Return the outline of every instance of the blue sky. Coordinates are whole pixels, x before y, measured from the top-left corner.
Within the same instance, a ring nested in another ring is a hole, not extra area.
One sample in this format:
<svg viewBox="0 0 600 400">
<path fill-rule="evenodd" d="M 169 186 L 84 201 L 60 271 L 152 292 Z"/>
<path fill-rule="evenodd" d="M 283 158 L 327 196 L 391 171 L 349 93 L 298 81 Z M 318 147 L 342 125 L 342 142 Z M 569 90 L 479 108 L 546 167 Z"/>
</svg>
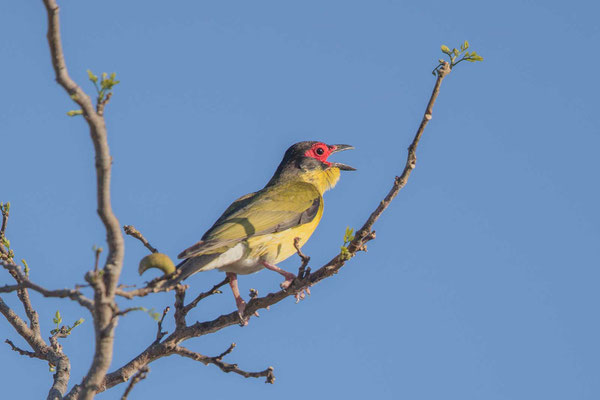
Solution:
<svg viewBox="0 0 600 400">
<path fill-rule="evenodd" d="M 226 359 L 249 371 L 275 366 L 276 385 L 225 374 L 213 367 L 174 357 L 152 363 L 149 378 L 137 386 L 131 398 L 162 399 L 166 396 L 268 399 L 318 397 L 405 399 L 597 399 L 599 395 L 600 324 L 597 317 L 600 225 L 598 80 L 598 5 L 591 1 L 419 2 L 382 1 L 128 2 L 106 1 L 99 3 L 64 0 L 61 4 L 63 42 L 70 74 L 91 94 L 85 70 L 116 72 L 120 81 L 106 114 L 113 160 L 113 205 L 121 224 L 135 224 L 160 251 L 174 256 L 197 240 L 233 199 L 264 186 L 289 145 L 302 139 L 353 144 L 357 149 L 335 158 L 359 169 L 343 175 L 337 187 L 326 195 L 325 218 L 305 248 L 316 268 L 338 252 L 346 225 L 358 228 L 390 187 L 395 174 L 399 173 L 435 79 L 431 74 L 443 43 L 453 47 L 467 39 L 486 61 L 459 65 L 446 80 L 419 150 L 417 167 L 408 184 L 376 226 L 377 239 L 334 277 L 314 287 L 310 299 L 297 305 L 289 298 L 243 328 L 235 327 L 186 343 L 193 350 L 216 356 L 235 341 L 238 348 Z M 0 24 L 3 84 L 0 99 L 1 168 L 0 201 L 12 201 L 8 235 L 18 259 L 25 258 L 31 266 L 31 279 L 48 287 L 65 287 L 80 283 L 93 262 L 92 245 L 104 245 L 104 232 L 96 215 L 92 147 L 84 120 L 64 115 L 74 105 L 54 81 L 45 37 L 46 17 L 40 1 L 4 3 Z M 68 322 L 83 317 L 88 320 L 62 343 L 73 364 L 72 383 L 79 382 L 94 350 L 90 315 L 67 301 L 48 300 L 32 295 L 47 336 L 57 308 Z M 52 378 L 43 362 L 22 358 L 3 345 L 0 350 L 4 397 L 38 398 L 46 393 Z M 130 359 L 155 338 L 155 322 L 141 312 L 119 320 L 113 369 Z M 188 320 L 206 320 L 234 309 L 233 296 L 227 291 L 202 302 Z M 123 283 L 143 284 L 135 270 L 146 249 L 127 237 Z M 252 287 L 264 294 L 277 289 L 281 277 L 267 271 L 239 278 L 243 295 Z M 206 290 L 223 277 L 214 271 L 190 277 L 191 293 Z M 171 293 L 122 303 L 162 309 L 173 302 Z M 0 337 L 24 345 L 5 321 L 0 323 Z M 99 400 L 119 398 L 124 386 L 98 396 Z M 294 272 L 300 263 L 294 256 L 280 265 Z M 10 305 L 21 311 L 14 295 L 2 295 Z M 7 273 L 0 284 L 11 282 Z"/>
</svg>

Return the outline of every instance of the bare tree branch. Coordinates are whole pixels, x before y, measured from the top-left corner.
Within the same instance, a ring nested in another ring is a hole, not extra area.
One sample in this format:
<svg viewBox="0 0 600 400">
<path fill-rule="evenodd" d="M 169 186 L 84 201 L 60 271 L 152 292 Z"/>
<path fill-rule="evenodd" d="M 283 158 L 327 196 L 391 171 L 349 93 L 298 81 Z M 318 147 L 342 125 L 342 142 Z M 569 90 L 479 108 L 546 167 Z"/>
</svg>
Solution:
<svg viewBox="0 0 600 400">
<path fill-rule="evenodd" d="M 100 247 L 95 247 L 94 245 L 94 253 L 95 257 L 94 262 L 94 272 L 97 273 L 99 268 L 99 261 L 101 253 L 104 250 Z"/>
<path fill-rule="evenodd" d="M 6 338 L 5 343 L 9 344 L 12 350 L 24 356 L 27 356 L 32 358 L 36 358 L 44 360 L 44 358 L 39 354 L 35 352 L 24 350 L 16 346 L 11 340 L 7 339 Z"/>
<path fill-rule="evenodd" d="M 172 351 L 162 342 L 156 342 L 156 341 L 151 344 L 142 352 L 127 363 L 113 372 L 108 373 L 98 389 L 98 392 L 102 392 L 128 380 L 142 368 L 152 362 L 164 357 L 171 355 Z M 75 386 L 69 394 L 76 393 L 80 390 L 79 386 Z"/>
<path fill-rule="evenodd" d="M 96 111 L 99 116 L 103 116 L 105 107 L 108 103 L 110 100 L 112 96 L 112 92 L 109 92 L 104 98 L 104 99 L 97 103 Z"/>
<path fill-rule="evenodd" d="M 422 119 L 415 136 L 411 144 L 408 148 L 408 154 L 406 163 L 403 171 L 401 175 L 396 177 L 392 188 L 383 200 L 373 212 L 362 227 L 355 233 L 355 238 L 347 249 L 353 254 L 364 244 L 367 237 L 371 232 L 372 227 L 399 192 L 406 184 L 412 172 L 416 165 L 416 150 L 422 135 L 426 126 L 431 119 L 433 114 L 433 107 L 438 96 L 443 79 L 451 72 L 450 63 L 443 62 L 437 72 L 437 77 L 436 82 Z"/>
<path fill-rule="evenodd" d="M 39 323 L 39 318 L 37 313 L 34 309 L 31 303 L 27 289 L 21 286 L 17 290 L 17 295 L 24 307 L 26 314 L 30 322 L 30 327 L 36 335 L 41 335 Z M 9 272 L 17 282 L 17 284 L 22 285 L 21 275 L 17 271 L 19 270 L 11 268 Z"/>
<path fill-rule="evenodd" d="M 4 204 L 0 202 L 0 211 L 2 216 L 2 220 L 0 228 L 0 260 L 10 259 L 9 252 L 4 245 L 5 233 L 9 216 L 9 209 L 10 203 Z"/>
<path fill-rule="evenodd" d="M 164 284 L 176 273 L 158 277 L 150 281 L 143 287 L 135 289 L 129 290 L 125 290 L 125 285 L 119 285 L 114 293 L 118 296 L 129 299 L 132 299 L 136 297 L 144 297 L 148 295 L 153 293 L 166 292 L 174 290 L 179 283 L 174 281 L 168 284 Z"/>
<path fill-rule="evenodd" d="M 0 287 L 0 293 L 10 293 L 15 291 L 19 289 L 21 286 L 17 284 L 18 285 L 5 285 Z"/>
<path fill-rule="evenodd" d="M 208 291 L 201 293 L 192 301 L 183 308 L 184 315 L 187 315 L 191 309 L 195 308 L 199 302 L 205 298 L 215 294 L 221 293 L 220 288 L 228 283 L 228 277 L 223 280 L 215 285 Z"/>
<path fill-rule="evenodd" d="M 124 225 L 123 228 L 126 234 L 135 238 L 142 242 L 142 243 L 149 251 L 153 253 L 157 253 L 158 251 L 157 249 L 153 247 L 143 235 L 134 226 L 130 225 Z"/>
<path fill-rule="evenodd" d="M 15 291 L 21 288 L 25 288 L 33 290 L 41 294 L 45 297 L 54 298 L 68 298 L 77 302 L 82 306 L 91 311 L 93 310 L 93 301 L 85 296 L 77 289 L 64 289 L 50 290 L 30 281 L 28 277 L 24 275 L 17 264 L 1 261 L 0 264 L 12 274 L 18 274 L 18 285 L 7 285 L 0 287 L 0 293 L 7 293 Z"/>
<path fill-rule="evenodd" d="M 47 397 L 48 400 L 60 400 L 67 389 L 68 383 L 70 376 L 70 362 L 67 356 L 63 353 L 59 346 L 55 346 L 51 337 L 52 346 L 48 346 L 37 332 L 27 326 L 27 325 L 13 310 L 8 307 L 4 301 L 0 297 L 0 311 L 16 330 L 19 335 L 25 339 L 35 352 L 29 352 L 20 349 L 16 351 L 22 354 L 21 351 L 26 352 L 26 355 L 31 356 L 35 353 L 35 358 L 39 358 L 47 361 L 51 364 L 55 366 L 56 370 L 51 388 Z M 6 341 L 15 349 L 16 347 L 8 340 Z"/>
<path fill-rule="evenodd" d="M 168 332 L 166 331 L 162 331 L 162 326 L 164 319 L 168 312 L 169 312 L 170 308 L 168 305 L 163 311 L 163 312 L 162 316 L 158 322 L 156 339 L 154 343 L 158 343 Z"/>
<path fill-rule="evenodd" d="M 115 314 L 115 316 L 124 316 L 129 313 L 131 312 L 138 311 L 145 311 L 145 308 L 143 307 L 129 307 L 122 310 L 118 310 Z"/>
<path fill-rule="evenodd" d="M 58 360 L 52 363 L 55 367 L 55 373 L 53 377 L 53 383 L 51 387 L 48 395 L 46 400 L 59 400 L 63 399 L 63 395 L 67 390 L 70 377 L 70 361 L 67 356 L 61 353 L 56 359 Z"/>
<path fill-rule="evenodd" d="M 174 317 L 176 325 L 176 329 L 180 329 L 186 326 L 186 319 L 185 321 L 186 314 L 184 311 L 184 304 L 186 292 L 188 285 L 178 284 L 175 290 L 175 312 Z"/>
<path fill-rule="evenodd" d="M 5 340 L 13 350 L 23 355 L 48 361 L 52 365 L 56 368 L 52 385 L 47 396 L 47 400 L 59 400 L 66 391 L 70 375 L 70 362 L 67 356 L 63 354 L 60 346 L 51 339 L 51 347 L 45 343 L 41 335 L 38 315 L 32 305 L 27 288 L 31 283 L 26 275 L 21 272 L 20 267 L 12 262 L 12 251 L 7 251 L 2 246 L 2 254 L 5 255 L 0 262 L 18 284 L 12 286 L 6 285 L 2 289 L 14 289 L 25 310 L 27 316 L 30 322 L 28 326 L 0 297 L 0 311 L 14 328 L 20 336 L 24 338 L 34 351 L 33 352 L 19 348 L 8 339 Z M 0 241 L 4 241 L 9 208 L 3 206 L 2 211 L 3 220 L 0 232 Z"/>
<path fill-rule="evenodd" d="M 300 239 L 301 238 L 297 237 L 294 240 L 294 246 L 296 249 L 298 255 L 301 259 L 302 262 L 300 268 L 299 266 L 298 274 L 298 278 L 301 279 L 305 279 L 309 274 L 310 276 L 310 266 L 308 269 L 307 266 L 310 261 L 310 257 L 306 255 L 301 251 L 300 244 Z"/>
<path fill-rule="evenodd" d="M 4 238 L 7 225 L 7 223 L 9 215 L 9 210 L 5 208 L 6 207 L 3 203 L 1 212 L 2 216 L 2 221 L 0 229 L 0 238 Z"/>
<path fill-rule="evenodd" d="M 123 263 L 124 251 L 124 244 L 119 222 L 112 211 L 110 195 L 111 168 L 112 158 L 109 151 L 105 122 L 102 114 L 105 104 L 99 104 L 96 110 L 90 98 L 69 76 L 63 52 L 60 33 L 59 8 L 55 0 L 43 0 L 48 15 L 48 30 L 47 37 L 50 49 L 52 64 L 55 71 L 57 81 L 74 101 L 81 107 L 84 117 L 90 128 L 90 134 L 95 150 L 95 162 L 97 181 L 97 193 L 98 213 L 106 229 L 108 249 L 108 254 L 102 275 L 95 273 L 87 278 L 94 289 L 94 310 L 93 314 L 96 339 L 96 345 L 92 364 L 82 383 L 82 388 L 79 398 L 86 400 L 92 399 L 108 368 L 112 359 L 114 339 L 114 330 L 117 319 L 112 311 L 117 309 L 114 300 L 115 293 Z"/>
<path fill-rule="evenodd" d="M 226 350 L 217 356 L 212 358 L 216 359 L 214 360 L 220 361 L 227 355 L 231 353 L 235 348 L 236 347 L 236 343 L 232 343 Z"/>
<path fill-rule="evenodd" d="M 35 351 L 39 351 L 47 346 L 46 344 L 39 334 L 28 326 L 15 312 L 7 306 L 1 297 L 0 299 L 0 311 L 21 337 L 23 337 L 27 342 Z"/>
<path fill-rule="evenodd" d="M 53 352 L 53 356 L 52 360 L 49 360 L 52 365 L 54 365 L 55 371 L 53 384 L 48 395 L 48 400 L 61 399 L 68 387 L 68 383 L 70 378 L 70 360 L 62 351 L 62 347 L 58 342 L 57 338 L 66 338 L 70 333 L 64 325 L 54 333 L 49 339 Z"/>
</svg>

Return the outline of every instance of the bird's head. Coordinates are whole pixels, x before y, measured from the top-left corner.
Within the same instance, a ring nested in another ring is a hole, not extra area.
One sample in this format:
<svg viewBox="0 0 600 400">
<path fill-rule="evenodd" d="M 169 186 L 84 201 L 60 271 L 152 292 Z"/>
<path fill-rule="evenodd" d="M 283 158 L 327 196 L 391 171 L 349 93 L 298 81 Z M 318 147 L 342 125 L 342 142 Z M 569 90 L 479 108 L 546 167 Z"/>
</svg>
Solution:
<svg viewBox="0 0 600 400">
<path fill-rule="evenodd" d="M 340 170 L 353 171 L 356 169 L 343 163 L 329 161 L 328 158 L 334 153 L 355 148 L 352 146 L 343 144 L 329 145 L 322 142 L 314 141 L 304 141 L 292 145 L 286 152 L 277 170 L 268 185 L 290 181 L 305 181 L 313 184 L 318 188 L 321 193 L 335 186 L 340 176 Z"/>
</svg>

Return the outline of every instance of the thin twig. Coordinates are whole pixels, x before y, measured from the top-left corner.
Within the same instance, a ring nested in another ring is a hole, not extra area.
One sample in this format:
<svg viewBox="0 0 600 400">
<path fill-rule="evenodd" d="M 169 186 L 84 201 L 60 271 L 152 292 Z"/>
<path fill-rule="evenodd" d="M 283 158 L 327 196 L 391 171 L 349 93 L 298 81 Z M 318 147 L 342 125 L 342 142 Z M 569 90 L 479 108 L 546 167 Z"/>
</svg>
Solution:
<svg viewBox="0 0 600 400">
<path fill-rule="evenodd" d="M 178 283 L 174 283 L 168 286 L 163 286 L 153 285 L 151 280 L 145 287 L 129 290 L 124 290 L 124 286 L 118 287 L 115 292 L 116 295 L 127 299 L 132 299 L 135 297 L 144 297 L 148 295 L 153 293 L 166 292 L 171 291 L 175 289 Z M 163 277 L 159 277 L 161 281 L 164 281 Z"/>
<path fill-rule="evenodd" d="M 150 281 L 146 282 L 146 286 L 140 288 L 129 290 L 123 290 L 128 287 L 125 285 L 119 285 L 115 291 L 115 295 L 129 299 L 133 299 L 135 297 L 144 297 L 152 293 L 167 292 L 175 289 L 179 283 L 176 279 L 172 279 L 180 270 L 176 270 L 175 272 L 157 277 Z"/>
<path fill-rule="evenodd" d="M 12 276 L 15 280 L 19 286 L 17 290 L 17 295 L 23 306 L 30 322 L 30 328 L 34 331 L 36 335 L 40 336 L 41 335 L 39 323 L 39 318 L 37 313 L 33 307 L 30 299 L 29 294 L 26 288 L 23 284 L 24 279 L 26 279 L 25 275 L 21 272 L 19 266 L 14 265 L 10 267 L 6 267 L 7 263 L 3 262 L 2 263 Z"/>
<path fill-rule="evenodd" d="M 0 293 L 8 293 L 13 292 L 20 288 L 21 286 L 17 284 L 18 285 L 5 285 L 1 287 L 0 288 Z"/>
<path fill-rule="evenodd" d="M 393 185 L 391 189 L 384 199 L 372 213 L 362 227 L 355 233 L 355 238 L 348 247 L 349 253 L 354 254 L 367 240 L 367 236 L 371 233 L 372 227 L 399 192 L 406 184 L 412 172 L 416 165 L 416 150 L 427 123 L 432 119 L 433 107 L 438 96 L 443 79 L 451 72 L 450 65 L 445 61 L 442 66 L 437 72 L 437 77 L 436 82 L 422 119 L 414 138 L 408 149 L 407 160 L 403 171 L 401 175 L 396 177 Z"/>
<path fill-rule="evenodd" d="M 3 203 L 2 205 L 2 210 L 1 208 L 2 218 L 2 223 L 0 229 L 0 238 L 4 238 L 8 219 L 9 215 L 9 211 Z"/>
<path fill-rule="evenodd" d="M 221 361 L 224 357 L 232 352 L 236 346 L 236 343 L 232 343 L 229 347 L 228 349 L 227 349 L 219 355 L 215 357 L 212 358 L 217 361 Z"/>
<path fill-rule="evenodd" d="M 9 253 L 4 246 L 3 240 L 5 237 L 5 233 L 7 225 L 7 223 L 9 215 L 9 210 L 8 206 L 2 203 L 0 203 L 0 209 L 2 216 L 2 220 L 0 228 L 0 252 L 3 258 L 7 257 Z"/>
<path fill-rule="evenodd" d="M 44 358 L 39 354 L 35 352 L 24 350 L 16 346 L 11 340 L 7 339 L 6 338 L 5 343 L 9 344 L 12 350 L 24 356 L 27 356 L 32 358 L 36 358 L 44 360 Z"/>
<path fill-rule="evenodd" d="M 147 376 L 150 371 L 149 367 L 146 365 L 135 375 L 133 377 L 130 382 L 121 398 L 121 400 L 126 400 L 129 394 L 132 390 L 134 386 L 142 380 L 146 379 Z"/>
<path fill-rule="evenodd" d="M 215 294 L 223 293 L 218 289 L 225 285 L 229 282 L 228 277 L 223 280 L 212 287 L 209 291 L 201 293 L 192 301 L 183 308 L 184 314 L 187 314 L 192 309 L 197 306 L 198 303 L 205 298 Z"/>
<path fill-rule="evenodd" d="M 98 271 L 99 261 L 102 250 L 103 251 L 102 247 L 94 247 L 95 259 L 94 268 L 94 272 L 97 273 Z"/>
<path fill-rule="evenodd" d="M 138 311 L 143 311 L 146 309 L 143 307 L 129 307 L 122 310 L 117 311 L 115 314 L 115 316 L 123 316 L 131 312 Z"/>
<path fill-rule="evenodd" d="M 43 349 L 47 346 L 42 337 L 35 332 L 21 319 L 0 297 L 0 311 L 21 337 L 23 337 L 31 347 L 32 349 L 37 350 Z"/>
<path fill-rule="evenodd" d="M 58 343 L 58 338 L 67 338 L 70 333 L 69 329 L 65 326 L 62 326 L 58 329 L 54 330 L 52 335 L 49 339 L 50 342 L 52 347 L 56 352 L 61 353 L 62 353 L 62 346 Z"/>
<path fill-rule="evenodd" d="M 198 361 L 206 365 L 213 364 L 220 368 L 222 371 L 227 373 L 232 372 L 240 375 L 246 378 L 251 378 L 266 377 L 266 383 L 273 384 L 275 379 L 273 372 L 273 368 L 269 367 L 263 371 L 257 372 L 249 372 L 238 368 L 237 364 L 232 364 L 226 363 L 220 360 L 221 356 L 213 357 L 209 357 L 193 351 L 181 346 L 176 346 L 172 353 Z M 222 356 L 230 353 L 236 345 L 232 345 L 229 349 L 222 354 Z"/>
<path fill-rule="evenodd" d="M 142 242 L 143 245 L 149 250 L 153 253 L 157 253 L 159 251 L 151 245 L 148 241 L 134 226 L 130 225 L 126 225 L 122 227 L 124 228 L 123 229 L 126 234 L 135 238 Z"/>
<path fill-rule="evenodd" d="M 97 114 L 101 116 L 104 114 L 104 109 L 110 100 L 112 96 L 112 92 L 108 92 L 104 99 L 97 103 Z"/>
<path fill-rule="evenodd" d="M 294 246 L 296 249 L 298 255 L 301 259 L 302 261 L 300 268 L 299 266 L 298 275 L 298 279 L 304 279 L 310 275 L 310 268 L 306 268 L 310 260 L 310 257 L 306 255 L 301 251 L 300 244 L 300 239 L 301 238 L 297 237 L 294 240 Z"/>
<path fill-rule="evenodd" d="M 81 305 L 91 311 L 93 310 L 93 301 L 85 296 L 77 289 L 64 289 L 50 290 L 32 282 L 21 272 L 19 266 L 16 264 L 3 261 L 0 261 L 0 264 L 11 273 L 15 273 L 19 275 L 19 280 L 17 285 L 6 285 L 0 288 L 0 292 L 12 292 L 21 288 L 25 288 L 33 290 L 48 298 L 69 298 L 72 300 L 76 301 Z"/>
<path fill-rule="evenodd" d="M 164 336 L 168 334 L 168 332 L 166 331 L 162 331 L 162 325 L 165 318 L 171 307 L 167 306 L 163 311 L 162 316 L 158 322 L 157 332 L 156 337 L 155 343 L 158 343 Z"/>
</svg>

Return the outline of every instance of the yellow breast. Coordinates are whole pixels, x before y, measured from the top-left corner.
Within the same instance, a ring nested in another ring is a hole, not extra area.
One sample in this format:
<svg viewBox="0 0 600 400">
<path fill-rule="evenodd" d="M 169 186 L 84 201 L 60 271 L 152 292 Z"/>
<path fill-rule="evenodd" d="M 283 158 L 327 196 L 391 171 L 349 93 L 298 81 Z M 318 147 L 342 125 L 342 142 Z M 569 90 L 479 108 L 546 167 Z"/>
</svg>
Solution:
<svg viewBox="0 0 600 400">
<path fill-rule="evenodd" d="M 280 232 L 252 237 L 248 239 L 248 246 L 250 251 L 249 258 L 259 258 L 272 264 L 276 264 L 288 258 L 297 252 L 294 246 L 294 239 L 299 236 L 300 240 L 299 245 L 302 246 L 306 243 L 315 230 L 319 223 L 323 213 L 323 199 L 321 198 L 320 205 L 316 215 L 310 222 Z"/>
</svg>

